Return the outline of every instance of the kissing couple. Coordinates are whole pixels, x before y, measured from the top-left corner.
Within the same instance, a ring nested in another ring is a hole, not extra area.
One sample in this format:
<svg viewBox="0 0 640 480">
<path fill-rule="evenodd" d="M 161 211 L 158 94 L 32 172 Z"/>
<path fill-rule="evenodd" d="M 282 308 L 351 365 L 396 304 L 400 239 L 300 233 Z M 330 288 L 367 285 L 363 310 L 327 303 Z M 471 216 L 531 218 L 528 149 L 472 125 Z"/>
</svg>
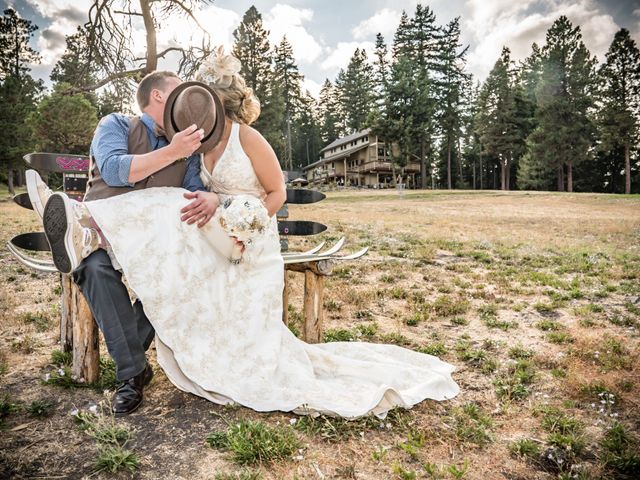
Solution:
<svg viewBox="0 0 640 480">
<path fill-rule="evenodd" d="M 135 118 L 113 113 L 101 119 L 92 141 L 90 175 L 84 202 L 75 202 L 62 193 L 52 193 L 32 169 L 26 177 L 33 208 L 41 215 L 56 267 L 64 273 L 70 273 L 86 298 L 117 368 L 118 387 L 111 403 L 115 415 L 129 414 L 141 406 L 144 390 L 154 375 L 145 354 L 155 337 L 158 364 L 176 387 L 220 404 L 239 404 L 258 411 L 278 411 L 353 418 L 373 413 L 382 419 L 392 407 L 409 408 L 425 399 L 448 400 L 460 393 L 451 373 L 457 368 L 433 356 L 393 345 L 358 342 L 308 344 L 296 337 L 282 321 L 284 269 L 275 214 L 286 200 L 286 189 L 280 164 L 271 146 L 251 124 L 260 114 L 260 103 L 240 74 L 240 60 L 218 49 L 202 66 L 193 82 L 182 82 L 173 72 L 152 72 L 138 85 L 137 100 L 143 115 Z"/>
</svg>

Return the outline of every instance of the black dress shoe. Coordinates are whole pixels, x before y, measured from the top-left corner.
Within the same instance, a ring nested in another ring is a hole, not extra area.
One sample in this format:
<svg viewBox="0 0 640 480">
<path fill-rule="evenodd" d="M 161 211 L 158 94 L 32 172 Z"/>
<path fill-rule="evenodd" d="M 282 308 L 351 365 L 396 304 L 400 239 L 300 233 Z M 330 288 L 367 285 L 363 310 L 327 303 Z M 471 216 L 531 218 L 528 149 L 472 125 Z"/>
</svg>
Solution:
<svg viewBox="0 0 640 480">
<path fill-rule="evenodd" d="M 117 389 L 112 402 L 112 410 L 115 416 L 119 416 L 126 415 L 133 412 L 142 404 L 144 387 L 149 384 L 153 376 L 153 371 L 150 365 L 147 363 L 143 372 L 123 382 Z"/>
</svg>

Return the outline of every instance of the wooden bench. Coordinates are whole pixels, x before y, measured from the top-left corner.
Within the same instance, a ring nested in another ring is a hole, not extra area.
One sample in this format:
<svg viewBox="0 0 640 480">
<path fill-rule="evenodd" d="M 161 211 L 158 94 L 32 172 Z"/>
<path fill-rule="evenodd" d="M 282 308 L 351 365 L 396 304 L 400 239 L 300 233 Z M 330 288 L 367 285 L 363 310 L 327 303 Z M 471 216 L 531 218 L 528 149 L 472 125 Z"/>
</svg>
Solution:
<svg viewBox="0 0 640 480">
<path fill-rule="evenodd" d="M 303 325 L 302 337 L 308 344 L 322 341 L 324 277 L 331 274 L 335 261 L 356 259 L 367 253 L 367 248 L 347 256 L 336 256 L 346 242 L 344 236 L 332 247 L 323 251 L 324 242 L 312 249 L 304 252 L 288 252 L 288 235 L 314 235 L 326 230 L 326 226 L 316 222 L 303 220 L 289 220 L 288 205 L 315 203 L 325 198 L 324 194 L 313 190 L 287 189 L 287 203 L 277 214 L 283 259 L 285 266 L 285 287 L 283 293 L 283 321 L 288 324 L 289 289 L 286 271 L 304 272 Z M 62 349 L 73 354 L 72 374 L 74 378 L 88 383 L 97 381 L 99 374 L 99 331 L 86 300 L 69 275 L 61 275 L 62 290 L 60 336 Z M 81 155 L 42 153 L 30 153 L 23 158 L 31 168 L 43 173 L 62 172 L 64 192 L 72 198 L 81 201 L 84 195 L 88 176 L 89 158 Z M 8 249 L 23 264 L 38 271 L 58 273 L 50 259 L 35 256 L 24 252 L 48 252 L 50 248 L 43 231 L 16 235 L 8 244 Z M 14 196 L 15 202 L 25 208 L 32 209 L 27 193 Z"/>
</svg>

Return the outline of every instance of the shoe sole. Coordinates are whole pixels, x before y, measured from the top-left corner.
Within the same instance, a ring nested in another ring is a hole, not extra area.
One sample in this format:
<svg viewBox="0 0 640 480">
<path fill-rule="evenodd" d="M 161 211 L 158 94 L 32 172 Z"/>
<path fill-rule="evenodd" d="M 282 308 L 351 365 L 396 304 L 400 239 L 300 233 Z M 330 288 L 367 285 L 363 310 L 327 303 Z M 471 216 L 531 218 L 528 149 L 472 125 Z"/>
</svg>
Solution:
<svg viewBox="0 0 640 480">
<path fill-rule="evenodd" d="M 138 405 L 134 408 L 131 410 L 127 412 L 121 412 L 119 413 L 115 412 L 114 413 L 112 409 L 112 412 L 115 417 L 123 417 L 128 415 L 138 410 L 142 405 L 144 401 L 144 399 L 142 399 Z"/>
<path fill-rule="evenodd" d="M 54 264 L 59 271 L 63 273 L 68 274 L 74 270 L 73 266 L 78 264 L 78 260 L 75 256 L 71 235 L 71 220 L 74 214 L 70 210 L 70 204 L 58 193 L 54 193 L 50 198 L 45 206 L 43 218 L 43 223 L 45 234 L 50 245 Z"/>
<path fill-rule="evenodd" d="M 39 216 L 41 221 L 43 217 L 44 211 L 44 207 L 41 202 L 37 187 L 38 183 L 38 173 L 32 170 L 27 170 L 25 173 L 26 180 L 26 184 L 28 196 L 34 211 Z"/>
</svg>

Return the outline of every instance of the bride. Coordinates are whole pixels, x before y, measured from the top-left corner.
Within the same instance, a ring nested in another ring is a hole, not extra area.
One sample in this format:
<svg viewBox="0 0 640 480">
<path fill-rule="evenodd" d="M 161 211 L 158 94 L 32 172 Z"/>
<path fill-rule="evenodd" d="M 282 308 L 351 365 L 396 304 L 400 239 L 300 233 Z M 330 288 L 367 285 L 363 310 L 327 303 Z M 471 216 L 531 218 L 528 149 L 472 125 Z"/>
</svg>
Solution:
<svg viewBox="0 0 640 480">
<path fill-rule="evenodd" d="M 157 361 L 172 383 L 182 390 L 221 404 L 237 403 L 258 411 L 290 411 L 300 414 L 322 414 L 352 418 L 372 413 L 382 418 L 393 407 L 409 408 L 425 399 L 447 400 L 457 395 L 460 389 L 450 375 L 457 368 L 430 355 L 392 345 L 357 342 L 337 342 L 322 344 L 308 344 L 297 338 L 282 322 L 284 269 L 275 214 L 284 202 L 284 182 L 277 158 L 262 136 L 250 126 L 259 114 L 259 105 L 239 73 L 239 62 L 229 54 L 222 63 L 238 66 L 222 75 L 213 68 L 202 71 L 199 80 L 208 83 L 223 101 L 226 112 L 225 134 L 219 146 L 201 156 L 201 178 L 207 188 L 220 196 L 221 203 L 238 195 L 250 195 L 262 201 L 269 215 L 265 232 L 245 248 L 240 263 L 230 262 L 212 242 L 214 225 L 210 222 L 201 228 L 180 221 L 180 210 L 185 206 L 184 189 L 171 187 L 151 188 L 84 203 L 109 245 L 131 289 L 142 302 L 145 312 L 156 332 Z M 70 202 L 64 194 L 56 193 L 68 207 Z"/>
</svg>

